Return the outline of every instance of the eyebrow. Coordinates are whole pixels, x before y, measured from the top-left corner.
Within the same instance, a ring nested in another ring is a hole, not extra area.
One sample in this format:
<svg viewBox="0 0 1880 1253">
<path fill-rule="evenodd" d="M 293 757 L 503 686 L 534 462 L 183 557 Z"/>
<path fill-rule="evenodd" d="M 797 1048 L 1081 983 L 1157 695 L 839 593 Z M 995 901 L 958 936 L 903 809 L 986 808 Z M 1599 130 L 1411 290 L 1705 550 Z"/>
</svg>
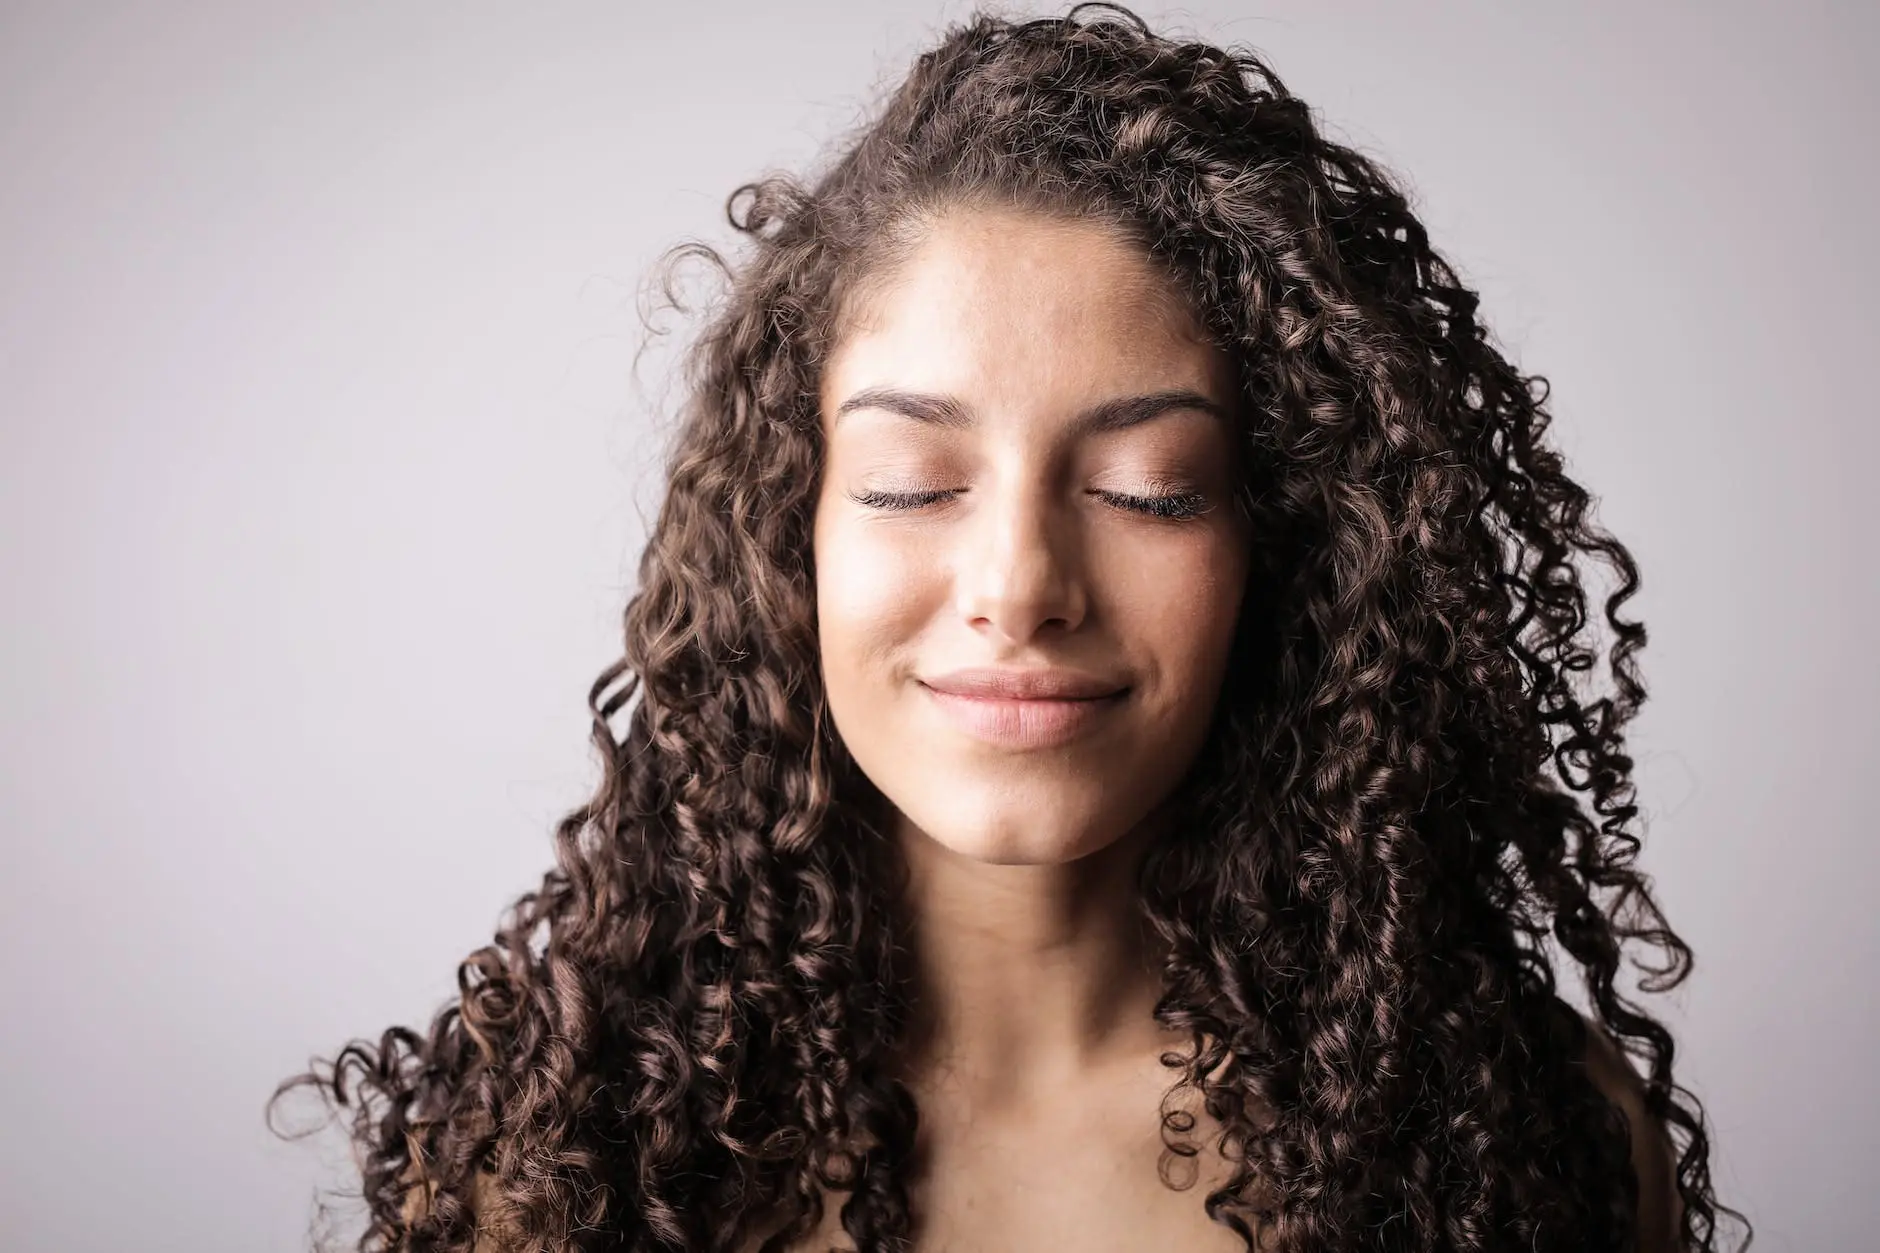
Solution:
<svg viewBox="0 0 1880 1253">
<path fill-rule="evenodd" d="M 1146 394 L 1108 399 L 1081 412 L 1072 422 L 1072 432 L 1079 435 L 1114 431 L 1135 426 L 1171 411 L 1187 409 L 1209 413 L 1226 422 L 1231 416 L 1226 408 L 1204 394 L 1188 389 L 1167 389 Z M 915 392 L 884 386 L 864 388 L 843 401 L 835 415 L 837 420 L 851 411 L 868 408 L 880 409 L 939 427 L 969 428 L 977 422 L 970 408 L 951 395 Z"/>
</svg>

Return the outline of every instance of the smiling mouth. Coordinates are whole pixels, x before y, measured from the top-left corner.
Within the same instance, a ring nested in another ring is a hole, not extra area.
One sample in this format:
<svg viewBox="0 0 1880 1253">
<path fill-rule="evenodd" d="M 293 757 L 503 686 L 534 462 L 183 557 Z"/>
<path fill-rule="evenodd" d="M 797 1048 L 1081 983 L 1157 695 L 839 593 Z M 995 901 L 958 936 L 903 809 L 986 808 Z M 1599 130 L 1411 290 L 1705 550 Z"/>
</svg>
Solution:
<svg viewBox="0 0 1880 1253">
<path fill-rule="evenodd" d="M 1071 698 L 1017 698 L 968 695 L 940 691 L 922 683 L 922 687 L 953 727 L 980 741 L 1010 749 L 1035 749 L 1061 746 L 1075 740 L 1110 715 L 1127 697 L 1129 688 L 1101 697 Z"/>
</svg>

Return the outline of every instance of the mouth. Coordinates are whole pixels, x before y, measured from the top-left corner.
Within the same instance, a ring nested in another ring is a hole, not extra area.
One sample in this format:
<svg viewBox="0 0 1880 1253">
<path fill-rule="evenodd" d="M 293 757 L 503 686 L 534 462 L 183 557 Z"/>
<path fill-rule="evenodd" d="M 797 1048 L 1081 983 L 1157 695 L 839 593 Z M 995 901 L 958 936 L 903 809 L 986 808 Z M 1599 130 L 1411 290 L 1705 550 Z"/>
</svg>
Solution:
<svg viewBox="0 0 1880 1253">
<path fill-rule="evenodd" d="M 999 747 L 1017 750 L 1059 747 L 1078 739 L 1112 716 L 1129 695 L 1128 687 L 1101 696 L 1020 698 L 944 691 L 923 683 L 919 684 L 950 724 L 972 738 Z"/>
</svg>

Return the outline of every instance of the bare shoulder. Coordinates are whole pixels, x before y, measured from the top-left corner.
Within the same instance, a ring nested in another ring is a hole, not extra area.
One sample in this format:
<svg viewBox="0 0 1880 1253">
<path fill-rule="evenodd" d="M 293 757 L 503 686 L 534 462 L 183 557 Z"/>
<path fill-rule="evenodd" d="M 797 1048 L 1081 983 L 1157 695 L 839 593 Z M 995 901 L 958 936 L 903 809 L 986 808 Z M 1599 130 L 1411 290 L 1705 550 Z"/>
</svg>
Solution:
<svg viewBox="0 0 1880 1253">
<path fill-rule="evenodd" d="M 1631 1133 L 1631 1157 L 1639 1182 L 1639 1253 L 1678 1253 L 1682 1207 L 1676 1184 L 1676 1158 L 1673 1144 L 1664 1125 L 1646 1109 L 1644 1083 L 1629 1059 L 1603 1027 L 1583 1014 L 1587 1029 L 1586 1065 L 1589 1078 L 1623 1113 Z"/>
</svg>

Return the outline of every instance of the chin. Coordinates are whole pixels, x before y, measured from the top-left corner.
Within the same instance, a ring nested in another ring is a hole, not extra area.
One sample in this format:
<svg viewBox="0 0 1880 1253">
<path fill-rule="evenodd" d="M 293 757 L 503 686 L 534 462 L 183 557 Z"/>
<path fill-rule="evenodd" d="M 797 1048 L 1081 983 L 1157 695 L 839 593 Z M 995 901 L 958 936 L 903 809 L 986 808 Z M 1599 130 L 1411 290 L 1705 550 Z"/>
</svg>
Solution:
<svg viewBox="0 0 1880 1253">
<path fill-rule="evenodd" d="M 990 865 L 1056 865 L 1071 862 L 1098 850 L 1103 845 L 1087 846 L 1067 840 L 1054 840 L 1029 833 L 1003 838 L 983 832 L 971 832 L 951 838 L 944 834 L 930 837 L 958 856 Z"/>
<path fill-rule="evenodd" d="M 1063 803 L 1010 803 L 973 806 L 956 796 L 943 812 L 927 811 L 928 821 L 922 821 L 922 807 L 902 811 L 915 828 L 928 839 L 960 857 L 992 865 L 1050 865 L 1068 863 L 1101 851 L 1123 836 L 1123 829 L 1113 829 L 1108 815 L 1087 814 L 1074 805 Z"/>
</svg>

